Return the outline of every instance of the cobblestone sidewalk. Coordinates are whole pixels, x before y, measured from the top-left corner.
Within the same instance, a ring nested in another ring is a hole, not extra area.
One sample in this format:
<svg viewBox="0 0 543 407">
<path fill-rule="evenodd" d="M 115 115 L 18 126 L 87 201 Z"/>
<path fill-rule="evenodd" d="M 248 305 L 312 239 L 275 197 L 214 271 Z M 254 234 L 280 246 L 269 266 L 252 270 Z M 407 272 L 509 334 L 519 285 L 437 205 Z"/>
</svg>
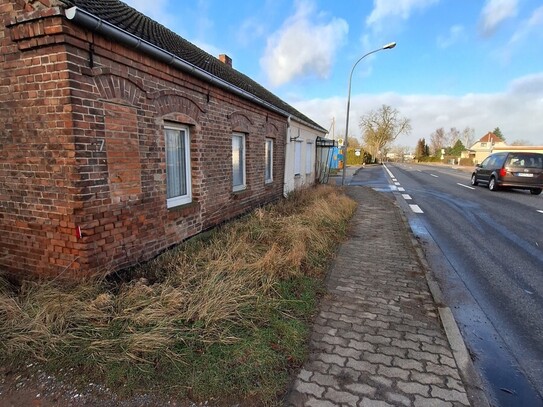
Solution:
<svg viewBox="0 0 543 407">
<path fill-rule="evenodd" d="M 347 192 L 360 204 L 351 224 L 349 240 L 342 245 L 327 280 L 328 295 L 322 301 L 319 315 L 316 319 L 311 341 L 311 357 L 300 372 L 287 399 L 287 405 L 292 407 L 311 406 L 315 407 L 342 406 L 366 407 L 371 406 L 466 406 L 470 404 L 448 341 L 438 316 L 438 312 L 400 211 L 393 200 L 369 188 L 350 186 Z"/>
</svg>

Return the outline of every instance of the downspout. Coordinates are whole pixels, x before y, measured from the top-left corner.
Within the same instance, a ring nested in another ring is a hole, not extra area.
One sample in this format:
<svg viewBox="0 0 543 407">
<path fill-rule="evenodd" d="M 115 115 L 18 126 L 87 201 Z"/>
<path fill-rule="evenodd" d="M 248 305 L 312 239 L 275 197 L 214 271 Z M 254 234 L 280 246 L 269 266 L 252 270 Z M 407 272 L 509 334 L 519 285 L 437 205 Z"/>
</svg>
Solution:
<svg viewBox="0 0 543 407">
<path fill-rule="evenodd" d="M 284 163 L 283 167 L 284 171 L 283 196 L 286 198 L 288 194 L 287 188 L 288 180 L 288 176 L 287 171 L 288 167 L 287 165 L 288 149 L 290 144 L 291 124 L 291 116 L 290 114 L 287 118 L 287 127 L 286 138 L 284 141 Z"/>
<path fill-rule="evenodd" d="M 269 103 L 240 88 L 236 87 L 224 80 L 182 59 L 175 55 L 116 26 L 86 11 L 75 6 L 65 10 L 65 14 L 67 19 L 107 38 L 110 38 L 134 49 L 139 50 L 147 54 L 156 59 L 184 72 L 188 73 L 216 86 L 226 90 L 248 100 L 288 118 L 289 127 L 291 114 Z M 323 130 L 298 118 L 296 119 L 307 126 L 319 131 Z"/>
</svg>

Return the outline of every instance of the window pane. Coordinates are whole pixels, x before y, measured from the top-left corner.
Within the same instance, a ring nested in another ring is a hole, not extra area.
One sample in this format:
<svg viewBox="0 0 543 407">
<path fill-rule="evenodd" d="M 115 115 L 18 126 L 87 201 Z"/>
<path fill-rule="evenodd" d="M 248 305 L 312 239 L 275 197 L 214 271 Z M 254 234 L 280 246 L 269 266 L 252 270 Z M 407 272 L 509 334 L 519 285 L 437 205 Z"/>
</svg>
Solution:
<svg viewBox="0 0 543 407">
<path fill-rule="evenodd" d="M 273 156 L 273 141 L 271 140 L 266 140 L 265 147 L 265 181 L 269 182 L 272 181 Z"/>
<path fill-rule="evenodd" d="M 235 135 L 232 138 L 232 155 L 233 177 L 233 187 L 244 185 L 244 165 L 243 158 L 244 160 L 243 143 L 243 137 Z"/>
<path fill-rule="evenodd" d="M 186 133 L 184 130 L 172 129 L 165 129 L 166 157 L 167 194 L 167 199 L 182 196 L 186 196 L 188 192 L 187 178 L 186 143 Z"/>
<path fill-rule="evenodd" d="M 295 175 L 299 175 L 301 172 L 301 151 L 302 143 L 300 142 L 295 142 L 295 154 L 294 171 Z"/>
<path fill-rule="evenodd" d="M 306 146 L 306 174 L 309 174 L 313 172 L 313 154 L 312 143 L 307 143 Z"/>
</svg>

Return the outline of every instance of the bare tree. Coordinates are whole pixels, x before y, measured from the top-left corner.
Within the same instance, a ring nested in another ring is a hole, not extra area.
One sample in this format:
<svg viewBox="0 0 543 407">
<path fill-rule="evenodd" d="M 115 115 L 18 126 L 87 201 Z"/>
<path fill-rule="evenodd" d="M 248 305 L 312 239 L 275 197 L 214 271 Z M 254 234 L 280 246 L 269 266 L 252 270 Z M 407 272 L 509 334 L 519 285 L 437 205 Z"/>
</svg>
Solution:
<svg viewBox="0 0 543 407">
<path fill-rule="evenodd" d="M 391 143 L 401 134 L 409 134 L 411 130 L 410 119 L 401 117 L 399 111 L 387 105 L 382 105 L 381 108 L 372 111 L 360 118 L 360 125 L 363 135 L 363 139 L 366 147 L 375 158 L 378 154 L 382 156 L 387 146 Z"/>
<path fill-rule="evenodd" d="M 446 134 L 444 128 L 438 128 L 431 134 L 430 139 L 430 145 L 431 153 L 434 155 L 438 154 L 442 148 L 446 147 Z"/>
<path fill-rule="evenodd" d="M 533 145 L 531 142 L 523 139 L 519 139 L 515 140 L 509 145 L 514 146 L 529 146 Z"/>
<path fill-rule="evenodd" d="M 460 132 L 454 127 L 452 127 L 447 134 L 446 139 L 445 147 L 451 147 L 455 145 L 458 140 L 460 140 Z"/>
<path fill-rule="evenodd" d="M 473 128 L 467 127 L 462 131 L 461 136 L 461 140 L 464 146 L 469 149 L 474 143 L 475 142 L 475 138 L 474 137 L 475 131 Z"/>
</svg>

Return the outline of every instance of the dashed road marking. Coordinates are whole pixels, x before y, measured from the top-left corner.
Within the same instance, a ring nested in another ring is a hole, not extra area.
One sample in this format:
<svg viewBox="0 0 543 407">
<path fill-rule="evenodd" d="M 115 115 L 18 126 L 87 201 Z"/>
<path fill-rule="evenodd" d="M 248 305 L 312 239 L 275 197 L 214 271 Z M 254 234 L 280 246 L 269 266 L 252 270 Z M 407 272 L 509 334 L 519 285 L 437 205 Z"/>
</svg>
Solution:
<svg viewBox="0 0 543 407">
<path fill-rule="evenodd" d="M 394 184 L 398 186 L 401 185 L 399 182 L 394 182 Z"/>
<path fill-rule="evenodd" d="M 543 210 L 537 210 L 537 212 L 542 213 L 543 213 Z"/>
<path fill-rule="evenodd" d="M 404 192 L 406 190 L 402 187 L 398 187 L 397 190 L 401 192 Z"/>
<path fill-rule="evenodd" d="M 459 183 L 457 183 L 457 185 L 473 190 L 476 188 L 470 186 Z"/>
<path fill-rule="evenodd" d="M 412 199 L 409 194 L 402 194 L 402 197 L 406 200 L 410 200 Z"/>
<path fill-rule="evenodd" d="M 418 205 L 414 204 L 411 204 L 409 205 L 411 209 L 414 213 L 424 213 L 420 207 Z"/>
<path fill-rule="evenodd" d="M 437 178 L 440 176 L 433 174 L 429 174 L 433 177 Z"/>
</svg>

